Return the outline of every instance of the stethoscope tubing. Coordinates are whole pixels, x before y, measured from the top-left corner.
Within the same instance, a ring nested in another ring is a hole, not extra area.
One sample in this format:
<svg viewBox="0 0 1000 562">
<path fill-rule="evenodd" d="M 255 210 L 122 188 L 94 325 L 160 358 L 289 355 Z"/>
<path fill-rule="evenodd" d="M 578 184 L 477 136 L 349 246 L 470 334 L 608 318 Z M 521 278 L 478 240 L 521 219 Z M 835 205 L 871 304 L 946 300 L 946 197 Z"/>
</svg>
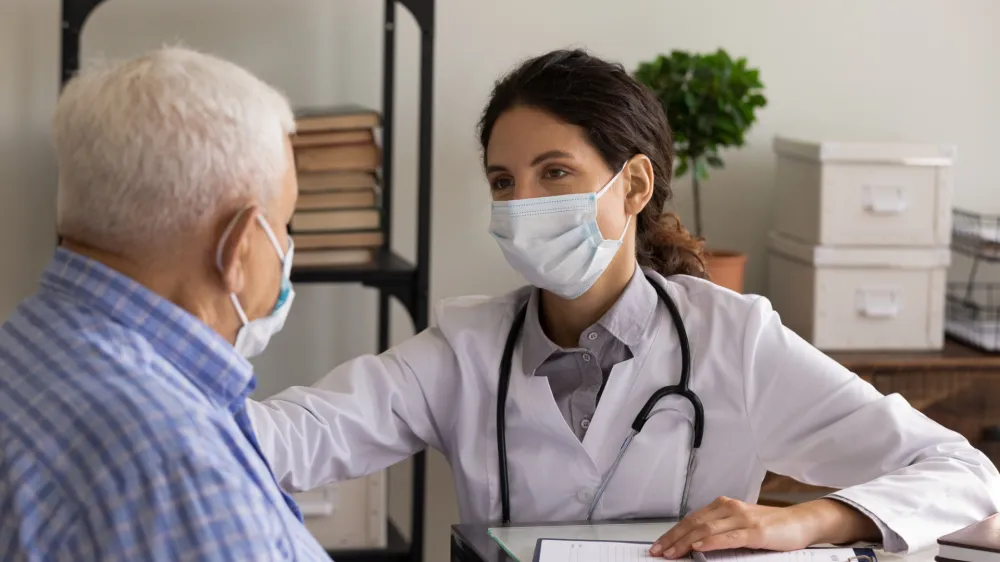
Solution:
<svg viewBox="0 0 1000 562">
<path fill-rule="evenodd" d="M 662 387 L 651 395 L 634 419 L 629 435 L 625 439 L 611 468 L 602 481 L 588 509 L 587 520 L 590 520 L 602 496 L 633 438 L 640 433 L 646 422 L 653 413 L 653 408 L 663 397 L 678 395 L 689 401 L 694 409 L 694 429 L 679 513 L 682 518 L 687 512 L 691 475 L 696 464 L 697 452 L 701 445 L 704 431 L 704 409 L 699 397 L 690 389 L 691 369 L 690 342 L 680 314 L 674 301 L 654 279 L 647 275 L 647 279 L 657 293 L 659 299 L 667 308 L 677 333 L 681 350 L 681 374 L 678 384 Z M 526 318 L 527 304 L 523 304 L 514 318 L 507 337 L 500 363 L 497 402 L 497 433 L 499 474 L 502 518 L 503 524 L 510 524 L 510 505 L 505 432 L 505 412 L 511 374 L 514 349 Z"/>
</svg>

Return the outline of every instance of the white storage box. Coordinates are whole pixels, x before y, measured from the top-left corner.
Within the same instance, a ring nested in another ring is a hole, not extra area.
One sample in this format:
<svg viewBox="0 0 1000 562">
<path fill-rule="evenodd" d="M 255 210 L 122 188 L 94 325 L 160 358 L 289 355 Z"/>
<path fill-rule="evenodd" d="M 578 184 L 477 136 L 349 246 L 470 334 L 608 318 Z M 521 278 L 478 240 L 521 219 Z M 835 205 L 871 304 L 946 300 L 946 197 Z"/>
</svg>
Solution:
<svg viewBox="0 0 1000 562">
<path fill-rule="evenodd" d="M 813 142 L 777 137 L 773 143 L 777 158 L 776 181 L 777 203 L 776 230 L 810 244 L 818 245 L 877 246 L 947 246 L 950 242 L 952 218 L 952 189 L 951 168 L 955 154 L 954 147 L 902 143 L 847 142 Z"/>
<path fill-rule="evenodd" d="M 386 471 L 381 471 L 364 477 L 329 485 L 316 490 L 293 495 L 303 512 L 305 525 L 321 545 L 328 550 L 354 550 L 384 548 L 388 542 L 387 481 Z"/>
<path fill-rule="evenodd" d="M 833 247 L 811 246 L 772 232 L 769 239 L 768 298 L 786 326 L 821 350 L 828 351 L 859 350 L 934 350 L 943 347 L 946 276 L 951 254 L 948 248 L 917 248 Z"/>
</svg>

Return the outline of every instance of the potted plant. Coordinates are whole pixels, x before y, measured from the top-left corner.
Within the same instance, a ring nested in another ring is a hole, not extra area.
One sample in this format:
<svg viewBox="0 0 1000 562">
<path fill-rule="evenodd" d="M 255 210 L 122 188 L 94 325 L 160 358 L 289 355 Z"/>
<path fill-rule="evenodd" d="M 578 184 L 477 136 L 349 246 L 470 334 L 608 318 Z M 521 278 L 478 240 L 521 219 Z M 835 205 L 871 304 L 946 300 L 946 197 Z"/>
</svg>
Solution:
<svg viewBox="0 0 1000 562">
<path fill-rule="evenodd" d="M 733 59 L 723 48 L 712 53 L 694 54 L 678 49 L 639 64 L 634 76 L 657 95 L 673 130 L 676 156 L 676 177 L 681 177 L 690 172 L 692 177 L 695 235 L 703 237 L 700 183 L 708 179 L 708 168 L 722 168 L 724 164 L 719 152 L 724 148 L 744 146 L 745 134 L 756 121 L 756 110 L 767 105 L 757 68 L 748 68 L 746 58 Z M 706 254 L 709 277 L 718 284 L 741 293 L 746 257 L 743 253 L 708 247 Z"/>
</svg>

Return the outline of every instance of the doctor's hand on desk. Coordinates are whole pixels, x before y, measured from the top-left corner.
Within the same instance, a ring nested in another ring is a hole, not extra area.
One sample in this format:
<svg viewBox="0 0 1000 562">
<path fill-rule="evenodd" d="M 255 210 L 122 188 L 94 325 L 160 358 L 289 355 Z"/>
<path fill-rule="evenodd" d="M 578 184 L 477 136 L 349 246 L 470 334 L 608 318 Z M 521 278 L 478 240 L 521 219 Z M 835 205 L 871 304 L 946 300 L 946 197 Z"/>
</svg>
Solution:
<svg viewBox="0 0 1000 562">
<path fill-rule="evenodd" d="M 795 550 L 822 543 L 842 544 L 865 540 L 878 541 L 880 536 L 879 530 L 873 521 L 855 509 L 833 499 L 821 499 L 787 507 L 774 507 L 748 504 L 738 500 L 723 497 L 686 517 L 656 541 L 650 551 L 651 555 L 672 559 L 686 556 L 691 550 L 706 551 L 734 548 L 749 548 L 779 551 Z"/>
</svg>

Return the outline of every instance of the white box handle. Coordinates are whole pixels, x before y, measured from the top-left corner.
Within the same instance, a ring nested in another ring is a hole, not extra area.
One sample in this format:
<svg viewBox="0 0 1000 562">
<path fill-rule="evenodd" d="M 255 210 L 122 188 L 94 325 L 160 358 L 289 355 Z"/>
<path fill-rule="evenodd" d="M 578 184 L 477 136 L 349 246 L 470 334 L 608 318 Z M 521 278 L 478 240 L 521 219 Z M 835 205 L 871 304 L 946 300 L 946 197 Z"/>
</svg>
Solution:
<svg viewBox="0 0 1000 562">
<path fill-rule="evenodd" d="M 304 517 L 323 517 L 332 515 L 336 508 L 339 493 L 329 485 L 322 488 L 297 494 L 295 498 L 297 506 Z"/>
<path fill-rule="evenodd" d="M 863 195 L 865 209 L 876 214 L 900 214 L 910 207 L 910 191 L 908 187 L 904 186 L 880 185 L 865 185 Z"/>
<path fill-rule="evenodd" d="M 899 314 L 901 307 L 901 302 L 900 291 L 897 289 L 886 289 L 882 288 L 878 289 L 871 288 L 869 289 L 859 289 L 856 293 L 856 307 L 859 314 L 864 317 L 878 319 L 884 319 L 895 318 Z"/>
</svg>

